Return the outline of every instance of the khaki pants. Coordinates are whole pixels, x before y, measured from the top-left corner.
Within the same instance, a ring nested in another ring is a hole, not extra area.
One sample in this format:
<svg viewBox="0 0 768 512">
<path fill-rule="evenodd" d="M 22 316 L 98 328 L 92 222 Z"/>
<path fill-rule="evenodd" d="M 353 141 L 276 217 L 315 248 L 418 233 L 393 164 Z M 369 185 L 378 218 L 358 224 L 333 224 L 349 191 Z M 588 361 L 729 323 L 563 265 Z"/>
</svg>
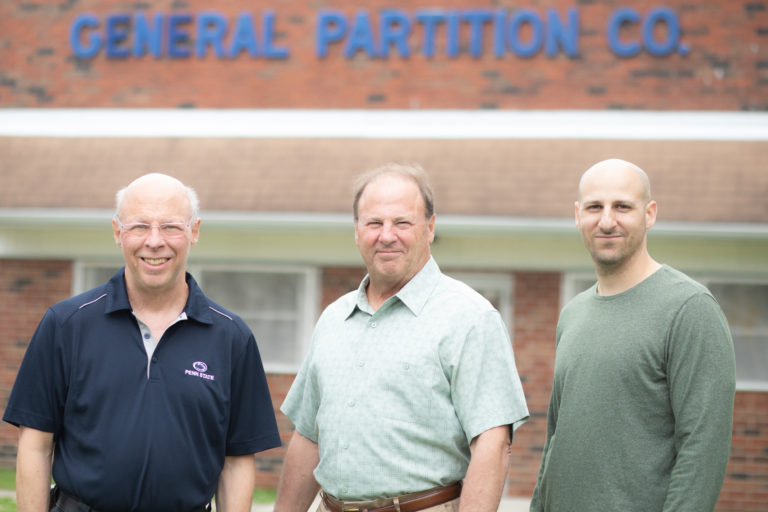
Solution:
<svg viewBox="0 0 768 512">
<path fill-rule="evenodd" d="M 460 499 L 456 497 L 456 499 L 446 502 L 442 504 L 427 508 L 422 510 L 425 512 L 458 512 Z M 316 512 L 330 512 L 321 499 L 319 505 Z"/>
</svg>

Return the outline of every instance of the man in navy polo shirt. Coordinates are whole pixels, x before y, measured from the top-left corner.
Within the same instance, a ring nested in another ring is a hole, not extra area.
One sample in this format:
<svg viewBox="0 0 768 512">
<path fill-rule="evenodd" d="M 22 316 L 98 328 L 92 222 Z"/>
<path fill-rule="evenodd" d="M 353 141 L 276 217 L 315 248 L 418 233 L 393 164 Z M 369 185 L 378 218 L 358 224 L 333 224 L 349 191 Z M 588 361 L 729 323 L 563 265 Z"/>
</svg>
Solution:
<svg viewBox="0 0 768 512">
<path fill-rule="evenodd" d="M 5 411 L 4 420 L 20 427 L 17 463 L 17 498 L 19 511 L 48 511 L 51 473 L 59 489 L 54 509 L 64 512 L 87 510 L 118 511 L 204 511 L 215 493 L 219 512 L 250 510 L 256 470 L 252 454 L 281 445 L 260 355 L 252 333 L 240 318 L 208 299 L 186 271 L 187 255 L 199 236 L 198 202 L 194 190 L 163 174 L 148 174 L 117 193 L 117 209 L 113 224 L 114 239 L 123 252 L 125 266 L 108 283 L 52 306 L 45 315 L 31 341 Z"/>
</svg>

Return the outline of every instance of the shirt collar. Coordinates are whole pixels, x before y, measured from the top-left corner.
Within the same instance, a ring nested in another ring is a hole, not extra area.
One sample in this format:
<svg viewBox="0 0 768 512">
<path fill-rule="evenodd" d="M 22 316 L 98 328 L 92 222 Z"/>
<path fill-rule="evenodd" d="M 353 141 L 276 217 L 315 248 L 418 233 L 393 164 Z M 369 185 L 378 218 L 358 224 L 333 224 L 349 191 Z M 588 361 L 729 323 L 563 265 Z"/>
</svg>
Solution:
<svg viewBox="0 0 768 512">
<path fill-rule="evenodd" d="M 410 281 L 393 296 L 398 298 L 415 316 L 419 315 L 439 281 L 441 273 L 439 267 L 431 255 L 428 261 Z M 350 304 L 350 309 L 348 317 L 357 309 L 364 311 L 371 311 L 367 298 L 366 290 L 370 279 L 369 275 L 366 275 L 358 287 L 356 295 L 356 300 Z"/>
<path fill-rule="evenodd" d="M 189 292 L 188 298 L 183 311 L 188 318 L 194 319 L 201 323 L 212 324 L 213 322 L 209 305 L 207 299 L 191 274 L 185 272 L 185 278 L 188 286 Z M 105 313 L 110 313 L 121 310 L 133 311 L 128 298 L 125 284 L 124 271 L 124 267 L 114 274 L 107 284 L 107 300 Z"/>
</svg>

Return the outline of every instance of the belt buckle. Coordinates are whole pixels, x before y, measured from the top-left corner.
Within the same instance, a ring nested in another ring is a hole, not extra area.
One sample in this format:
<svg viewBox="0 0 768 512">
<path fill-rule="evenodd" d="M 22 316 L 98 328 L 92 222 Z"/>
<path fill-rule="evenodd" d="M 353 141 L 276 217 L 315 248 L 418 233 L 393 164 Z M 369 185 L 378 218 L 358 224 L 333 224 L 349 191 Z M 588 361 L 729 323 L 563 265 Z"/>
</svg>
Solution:
<svg viewBox="0 0 768 512">
<path fill-rule="evenodd" d="M 374 508 L 378 508 L 376 503 L 368 501 L 345 501 L 341 500 L 341 512 L 361 512 L 368 509 Z"/>
</svg>

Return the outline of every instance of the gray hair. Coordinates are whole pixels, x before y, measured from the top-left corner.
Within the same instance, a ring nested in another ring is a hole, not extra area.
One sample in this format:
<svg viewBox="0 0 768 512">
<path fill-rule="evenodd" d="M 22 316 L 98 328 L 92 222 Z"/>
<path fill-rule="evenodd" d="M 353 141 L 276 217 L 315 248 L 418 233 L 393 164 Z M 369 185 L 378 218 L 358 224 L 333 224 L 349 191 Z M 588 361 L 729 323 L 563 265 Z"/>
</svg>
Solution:
<svg viewBox="0 0 768 512">
<path fill-rule="evenodd" d="M 368 185 L 382 176 L 390 174 L 394 174 L 411 180 L 418 186 L 420 193 L 424 202 L 426 219 L 430 219 L 434 214 L 434 195 L 425 170 L 418 164 L 412 163 L 406 164 L 392 163 L 388 163 L 374 169 L 370 170 L 359 176 L 355 182 L 354 191 L 353 209 L 354 219 L 358 220 L 358 205 L 361 197 L 365 189 Z"/>
</svg>

